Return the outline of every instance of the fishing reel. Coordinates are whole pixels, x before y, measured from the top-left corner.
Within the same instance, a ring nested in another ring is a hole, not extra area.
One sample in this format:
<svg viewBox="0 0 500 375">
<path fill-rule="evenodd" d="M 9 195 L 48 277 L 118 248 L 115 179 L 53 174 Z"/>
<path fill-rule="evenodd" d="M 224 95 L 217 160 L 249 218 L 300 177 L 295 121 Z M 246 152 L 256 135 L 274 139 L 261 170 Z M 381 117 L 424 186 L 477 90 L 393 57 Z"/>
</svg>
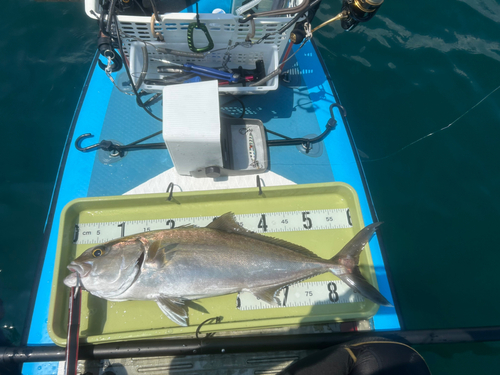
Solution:
<svg viewBox="0 0 500 375">
<path fill-rule="evenodd" d="M 349 31 L 351 30 L 361 22 L 366 22 L 370 20 L 375 14 L 382 4 L 384 0 L 343 0 L 341 11 L 343 14 L 341 21 L 341 25 L 344 30 Z"/>
<path fill-rule="evenodd" d="M 373 17 L 383 2 L 385 0 L 343 0 L 341 10 L 337 15 L 313 29 L 311 32 L 314 32 L 319 29 L 332 22 L 340 20 L 342 28 L 347 31 L 352 30 L 355 26 L 361 22 L 367 22 Z M 313 4 L 305 21 L 297 22 L 293 30 L 290 35 L 290 40 L 295 44 L 300 44 L 305 38 L 307 34 L 305 27 L 306 21 L 310 24 L 319 4 L 318 0 L 313 2 Z"/>
</svg>

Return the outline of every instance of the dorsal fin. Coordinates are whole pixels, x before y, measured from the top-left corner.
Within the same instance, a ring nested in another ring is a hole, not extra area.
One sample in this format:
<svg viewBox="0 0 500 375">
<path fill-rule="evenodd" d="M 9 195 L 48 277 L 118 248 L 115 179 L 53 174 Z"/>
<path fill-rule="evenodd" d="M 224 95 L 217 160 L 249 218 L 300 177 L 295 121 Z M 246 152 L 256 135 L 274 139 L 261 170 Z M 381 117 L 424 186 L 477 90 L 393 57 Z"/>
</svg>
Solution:
<svg viewBox="0 0 500 375">
<path fill-rule="evenodd" d="M 236 221 L 234 213 L 228 212 L 219 217 L 215 218 L 211 223 L 207 225 L 207 228 L 226 231 L 229 232 L 234 232 L 239 233 L 242 231 L 247 231 L 246 229 L 239 225 Z"/>
<path fill-rule="evenodd" d="M 265 236 L 248 230 L 237 223 L 233 212 L 229 212 L 212 221 L 206 228 L 225 231 L 231 233 L 235 233 L 274 245 L 283 247 L 287 249 L 308 257 L 319 258 L 317 255 L 304 247 L 288 242 L 284 240 Z"/>
</svg>

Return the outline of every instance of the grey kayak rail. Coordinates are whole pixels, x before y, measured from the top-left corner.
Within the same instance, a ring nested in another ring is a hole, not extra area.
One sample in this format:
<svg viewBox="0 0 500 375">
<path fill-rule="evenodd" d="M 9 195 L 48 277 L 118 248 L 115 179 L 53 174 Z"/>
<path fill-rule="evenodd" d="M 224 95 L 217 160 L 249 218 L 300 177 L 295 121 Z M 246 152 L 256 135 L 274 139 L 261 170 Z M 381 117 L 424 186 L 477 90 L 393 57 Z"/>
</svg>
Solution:
<svg viewBox="0 0 500 375">
<path fill-rule="evenodd" d="M 167 339 L 145 340 L 80 346 L 79 353 L 79 360 L 93 360 L 137 357 L 171 356 L 260 352 L 268 352 L 282 350 L 319 350 L 355 339 L 370 337 L 381 337 L 404 342 L 412 345 L 425 344 L 462 343 L 471 342 L 500 341 L 500 326 L 468 328 L 377 332 L 370 331 L 360 332 L 267 336 L 238 337 L 229 339 L 221 337 L 178 339 L 173 340 Z M 44 346 L 0 347 L 0 369 L 26 362 L 65 361 L 65 348 L 52 345 Z"/>
</svg>

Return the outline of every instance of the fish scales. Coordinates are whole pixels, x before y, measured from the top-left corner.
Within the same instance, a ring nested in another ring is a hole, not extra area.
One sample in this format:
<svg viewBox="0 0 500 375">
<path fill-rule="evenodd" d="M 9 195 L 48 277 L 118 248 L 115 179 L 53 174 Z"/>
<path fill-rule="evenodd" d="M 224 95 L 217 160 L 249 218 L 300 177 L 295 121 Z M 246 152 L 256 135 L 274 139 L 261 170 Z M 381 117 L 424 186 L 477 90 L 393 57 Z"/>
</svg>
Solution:
<svg viewBox="0 0 500 375">
<path fill-rule="evenodd" d="M 152 259 L 145 259 L 145 266 L 137 281 L 123 296 L 129 299 L 140 298 L 142 291 L 146 289 L 153 279 L 161 278 L 162 282 L 157 291 L 157 295 L 168 295 L 192 300 L 202 292 L 207 295 L 220 295 L 219 290 L 225 289 L 229 293 L 263 287 L 273 284 L 276 280 L 275 272 L 282 272 L 280 282 L 290 282 L 313 274 L 322 273 L 328 270 L 332 265 L 328 262 L 299 254 L 281 246 L 271 244 L 255 239 L 245 237 L 239 234 L 212 230 L 205 228 L 200 228 L 195 231 L 191 229 L 181 229 L 173 230 L 166 236 L 162 234 L 162 241 L 174 244 L 165 255 L 169 259 L 163 262 L 164 271 L 160 272 L 148 272 L 148 264 Z"/>
</svg>

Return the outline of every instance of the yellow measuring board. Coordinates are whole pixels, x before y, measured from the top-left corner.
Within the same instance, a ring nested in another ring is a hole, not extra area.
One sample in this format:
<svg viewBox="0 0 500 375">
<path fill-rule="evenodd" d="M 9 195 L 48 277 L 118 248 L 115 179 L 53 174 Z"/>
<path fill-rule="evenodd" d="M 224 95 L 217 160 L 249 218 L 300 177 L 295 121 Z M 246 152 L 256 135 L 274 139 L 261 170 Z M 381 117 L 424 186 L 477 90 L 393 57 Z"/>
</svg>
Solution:
<svg viewBox="0 0 500 375">
<path fill-rule="evenodd" d="M 357 195 L 353 188 L 343 183 L 316 184 L 267 187 L 260 196 L 257 189 L 239 189 L 175 193 L 169 202 L 166 194 L 135 195 L 76 199 L 69 203 L 62 212 L 51 297 L 48 326 L 49 335 L 57 345 L 66 345 L 69 289 L 62 282 L 69 272 L 65 266 L 91 246 L 126 235 L 159 229 L 169 229 L 188 224 L 205 226 L 216 217 L 228 212 L 234 212 L 237 219 L 245 228 L 303 246 L 326 259 L 331 258 L 364 226 Z M 133 339 L 193 335 L 200 324 L 208 318 L 223 316 L 221 323 L 210 325 L 210 331 L 235 331 L 247 329 L 258 329 L 369 318 L 377 312 L 379 306 L 355 293 L 331 273 L 326 273 L 285 288 L 277 296 L 280 301 L 279 307 L 272 307 L 246 293 L 234 294 L 197 300 L 205 312 L 189 308 L 189 327 L 180 327 L 165 317 L 154 301 L 110 302 L 83 292 L 80 340 L 87 343 L 122 341 Z M 376 280 L 368 245 L 360 256 L 360 271 L 370 283 L 376 286 Z"/>
</svg>

